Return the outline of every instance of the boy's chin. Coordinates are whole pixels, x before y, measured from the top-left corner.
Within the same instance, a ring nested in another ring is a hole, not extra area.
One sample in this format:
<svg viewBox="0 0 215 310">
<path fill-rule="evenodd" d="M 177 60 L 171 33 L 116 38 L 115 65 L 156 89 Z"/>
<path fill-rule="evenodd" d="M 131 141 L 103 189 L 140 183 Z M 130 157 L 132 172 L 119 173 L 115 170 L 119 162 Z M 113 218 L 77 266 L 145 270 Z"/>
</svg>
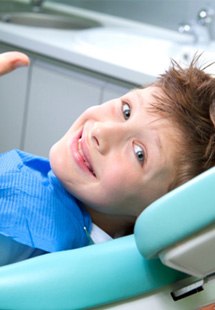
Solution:
<svg viewBox="0 0 215 310">
<path fill-rule="evenodd" d="M 58 154 L 58 142 L 56 143 L 50 148 L 49 153 L 49 159 L 51 167 L 54 173 L 55 173 L 55 170 L 57 170 L 57 166 L 60 165 L 59 160 L 60 162 L 60 158 Z"/>
<path fill-rule="evenodd" d="M 55 151 L 55 147 L 56 143 L 53 145 L 52 145 L 49 151 L 49 158 L 51 164 L 52 162 L 52 160 L 54 156 Z"/>
</svg>

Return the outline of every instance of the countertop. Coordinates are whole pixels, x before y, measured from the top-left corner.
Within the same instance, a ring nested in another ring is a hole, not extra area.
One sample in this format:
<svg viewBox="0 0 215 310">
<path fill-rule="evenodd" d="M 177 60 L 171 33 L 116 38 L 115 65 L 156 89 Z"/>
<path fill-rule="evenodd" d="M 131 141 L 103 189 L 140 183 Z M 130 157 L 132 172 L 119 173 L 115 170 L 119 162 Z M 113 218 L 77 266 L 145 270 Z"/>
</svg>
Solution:
<svg viewBox="0 0 215 310">
<path fill-rule="evenodd" d="M 137 84 L 142 84 L 151 82 L 169 66 L 171 57 L 177 60 L 186 54 L 186 50 L 192 42 L 192 38 L 188 36 L 179 34 L 173 31 L 167 30 L 144 24 L 89 11 L 51 2 L 45 2 L 44 5 L 59 10 L 73 13 L 94 19 L 102 23 L 103 27 L 91 28 L 87 30 L 62 30 L 28 27 L 0 22 L 0 42 L 9 44 L 59 60 L 125 81 Z"/>
</svg>

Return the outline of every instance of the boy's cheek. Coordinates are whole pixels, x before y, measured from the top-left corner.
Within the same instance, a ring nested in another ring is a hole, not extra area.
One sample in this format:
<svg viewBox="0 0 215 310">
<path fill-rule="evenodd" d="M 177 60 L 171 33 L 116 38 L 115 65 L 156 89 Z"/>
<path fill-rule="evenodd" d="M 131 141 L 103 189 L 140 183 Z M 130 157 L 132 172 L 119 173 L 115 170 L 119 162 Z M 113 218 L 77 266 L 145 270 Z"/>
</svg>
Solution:
<svg viewBox="0 0 215 310">
<path fill-rule="evenodd" d="M 104 171 L 101 171 L 102 181 L 104 183 L 103 187 L 107 186 L 110 190 L 114 191 L 115 190 L 119 191 L 121 189 L 125 189 L 127 190 L 135 188 L 138 185 L 136 184 L 141 182 L 141 181 L 140 177 L 136 170 L 126 164 L 122 163 L 122 160 L 118 159 L 120 160 L 115 161 L 115 163 L 112 161 L 106 164 L 105 165 Z M 109 169 L 105 168 L 109 165 Z"/>
<path fill-rule="evenodd" d="M 105 194 L 107 200 L 111 200 L 112 202 L 116 202 L 120 200 L 126 194 L 131 190 L 131 185 L 129 180 L 125 178 L 124 174 L 122 174 L 119 172 L 117 173 L 118 170 L 113 168 L 109 169 L 114 173 L 111 173 L 111 171 L 105 175 L 103 180 L 102 181 L 101 186 L 104 190 L 104 196 Z"/>
</svg>

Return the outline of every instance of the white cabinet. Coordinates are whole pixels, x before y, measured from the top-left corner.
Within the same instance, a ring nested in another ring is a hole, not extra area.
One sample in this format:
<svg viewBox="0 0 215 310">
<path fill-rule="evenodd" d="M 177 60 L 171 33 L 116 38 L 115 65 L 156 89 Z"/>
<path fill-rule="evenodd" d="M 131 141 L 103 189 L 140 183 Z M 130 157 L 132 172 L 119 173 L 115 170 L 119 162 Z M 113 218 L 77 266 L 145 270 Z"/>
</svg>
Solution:
<svg viewBox="0 0 215 310">
<path fill-rule="evenodd" d="M 0 152 L 4 152 L 10 149 L 15 148 L 21 148 L 22 146 L 23 127 L 25 116 L 25 109 L 27 92 L 28 78 L 29 68 L 19 68 L 19 69 L 7 75 L 0 77 Z M 0 52 L 5 51 L 0 48 Z"/>
<path fill-rule="evenodd" d="M 36 60 L 32 62 L 31 80 L 29 92 L 27 115 L 27 120 L 25 128 L 24 150 L 30 152 L 41 155 L 47 156 L 50 148 L 68 129 L 74 121 L 84 110 L 90 106 L 99 104 L 101 100 L 102 89 L 104 88 L 104 82 L 87 75 L 72 71 L 68 68 L 62 68 L 58 65 L 50 64 L 40 60 Z"/>
</svg>

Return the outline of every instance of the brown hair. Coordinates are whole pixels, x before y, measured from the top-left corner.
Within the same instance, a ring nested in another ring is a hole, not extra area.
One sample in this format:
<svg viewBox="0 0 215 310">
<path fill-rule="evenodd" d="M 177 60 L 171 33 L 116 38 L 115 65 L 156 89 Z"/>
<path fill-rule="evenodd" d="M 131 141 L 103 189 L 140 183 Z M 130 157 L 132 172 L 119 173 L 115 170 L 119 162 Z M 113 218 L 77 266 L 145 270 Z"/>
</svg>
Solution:
<svg viewBox="0 0 215 310">
<path fill-rule="evenodd" d="M 176 178 L 170 189 L 174 188 L 204 171 L 215 165 L 215 78 L 203 71 L 209 66 L 202 68 L 196 67 L 200 57 L 196 55 L 192 61 L 188 68 L 182 68 L 176 61 L 172 60 L 172 65 L 169 70 L 162 74 L 154 84 L 162 90 L 163 96 L 156 95 L 156 102 L 152 108 L 169 118 L 178 126 L 183 138 L 179 149 L 182 150 L 179 159 Z"/>
</svg>

